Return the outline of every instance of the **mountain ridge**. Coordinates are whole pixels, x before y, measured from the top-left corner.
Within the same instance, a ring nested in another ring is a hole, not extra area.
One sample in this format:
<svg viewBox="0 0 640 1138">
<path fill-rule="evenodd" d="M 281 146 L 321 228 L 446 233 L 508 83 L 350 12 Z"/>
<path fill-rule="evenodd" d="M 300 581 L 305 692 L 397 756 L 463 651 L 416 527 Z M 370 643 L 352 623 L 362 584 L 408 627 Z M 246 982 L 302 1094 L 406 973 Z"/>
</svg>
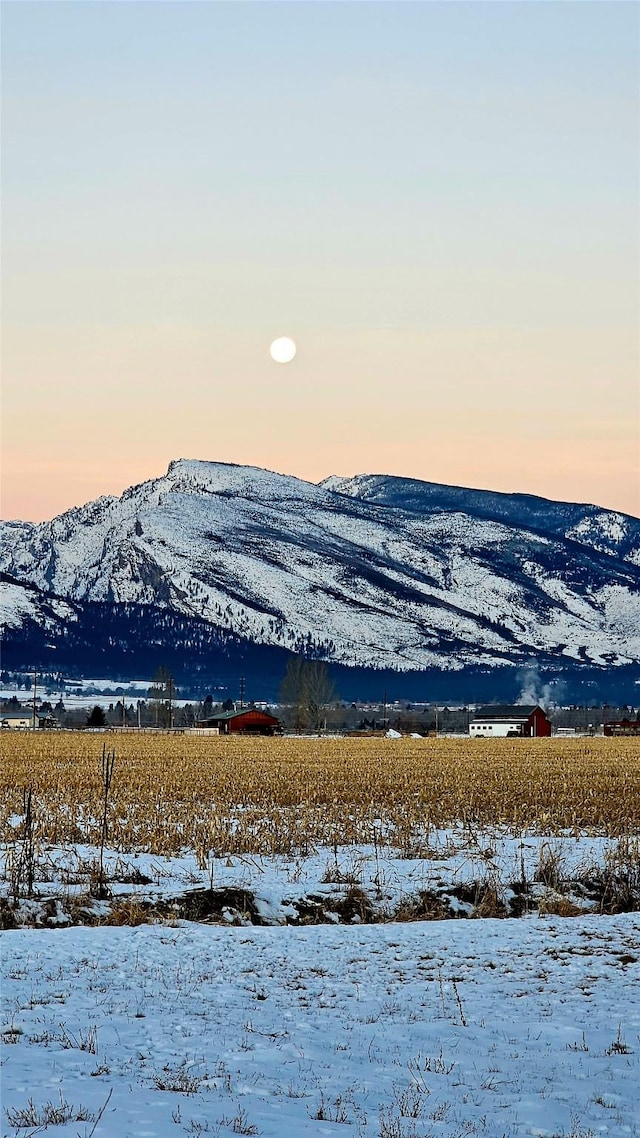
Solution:
<svg viewBox="0 0 640 1138">
<path fill-rule="evenodd" d="M 318 484 L 253 466 L 180 459 L 171 462 L 166 474 L 69 510 L 46 523 L 6 522 L 0 526 L 0 569 L 16 581 L 72 604 L 141 605 L 205 623 L 246 643 L 316 656 L 341 666 L 406 671 L 517 667 L 532 659 L 560 666 L 626 667 L 640 662 L 640 519 L 591 505 L 558 502 L 529 495 L 507 495 L 385 475 L 330 476 Z M 20 606 L 14 594 L 14 608 L 4 603 L 13 637 L 18 636 Z"/>
</svg>

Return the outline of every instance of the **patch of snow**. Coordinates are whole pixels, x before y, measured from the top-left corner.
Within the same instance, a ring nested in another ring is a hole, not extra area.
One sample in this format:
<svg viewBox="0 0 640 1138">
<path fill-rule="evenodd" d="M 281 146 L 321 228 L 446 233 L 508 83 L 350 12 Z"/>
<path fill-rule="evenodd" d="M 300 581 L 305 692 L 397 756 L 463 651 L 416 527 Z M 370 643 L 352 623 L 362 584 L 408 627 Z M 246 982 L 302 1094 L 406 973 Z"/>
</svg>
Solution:
<svg viewBox="0 0 640 1138">
<path fill-rule="evenodd" d="M 582 1130 L 617 1138 L 638 1133 L 638 1035 L 640 1031 L 640 986 L 633 981 L 637 970 L 638 920 L 625 915 L 611 919 L 436 922 L 431 924 L 289 928 L 156 927 L 14 931 L 3 936 L 3 1104 L 6 1128 L 31 1100 L 35 1112 L 62 1101 L 83 1109 L 98 1138 L 116 1134 L 162 1138 L 205 1132 L 258 1134 L 263 1138 L 377 1138 L 385 1132 L 401 1135 L 483 1138 L 570 1135 L 578 1118 Z M 79 1133 L 76 1120 L 56 1128 L 62 1138 Z"/>
<path fill-rule="evenodd" d="M 32 593 L 20 586 L 7 582 L 1 582 L 0 587 L 0 624 L 9 627 L 20 627 L 26 619 L 37 620 L 38 610 Z"/>
</svg>

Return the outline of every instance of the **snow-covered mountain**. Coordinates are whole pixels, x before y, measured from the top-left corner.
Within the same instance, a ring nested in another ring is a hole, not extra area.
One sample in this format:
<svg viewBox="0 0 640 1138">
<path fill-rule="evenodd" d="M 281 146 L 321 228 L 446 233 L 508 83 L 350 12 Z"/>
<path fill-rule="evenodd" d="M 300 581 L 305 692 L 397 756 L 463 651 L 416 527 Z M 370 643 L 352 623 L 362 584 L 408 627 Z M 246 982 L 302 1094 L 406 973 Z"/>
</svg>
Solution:
<svg viewBox="0 0 640 1138">
<path fill-rule="evenodd" d="M 77 619 L 77 613 L 74 607 L 63 600 L 46 594 L 36 587 L 8 579 L 3 579 L 0 583 L 0 626 L 4 632 L 22 628 L 28 623 L 38 626 L 45 635 L 48 631 L 55 632 L 67 623 Z"/>
<path fill-rule="evenodd" d="M 557 502 L 531 495 L 502 493 L 456 487 L 387 475 L 358 475 L 350 478 L 329 477 L 320 484 L 336 492 L 372 502 L 425 514 L 441 511 L 462 510 L 466 513 L 476 516 L 575 540 L 596 550 L 640 564 L 640 519 L 592 505 Z"/>
<path fill-rule="evenodd" d="M 533 658 L 543 663 L 622 665 L 640 661 L 640 520 L 596 507 L 559 503 L 522 495 L 496 494 L 379 475 L 327 479 L 319 485 L 256 468 L 182 459 L 171 464 L 165 476 L 128 489 L 121 497 L 103 497 L 45 523 L 6 522 L 0 528 L 0 569 L 12 576 L 2 618 L 15 632 L 33 592 L 19 596 L 19 581 L 72 605 L 149 606 L 197 621 L 254 644 L 310 653 L 347 666 L 404 670 L 519 664 Z"/>
</svg>

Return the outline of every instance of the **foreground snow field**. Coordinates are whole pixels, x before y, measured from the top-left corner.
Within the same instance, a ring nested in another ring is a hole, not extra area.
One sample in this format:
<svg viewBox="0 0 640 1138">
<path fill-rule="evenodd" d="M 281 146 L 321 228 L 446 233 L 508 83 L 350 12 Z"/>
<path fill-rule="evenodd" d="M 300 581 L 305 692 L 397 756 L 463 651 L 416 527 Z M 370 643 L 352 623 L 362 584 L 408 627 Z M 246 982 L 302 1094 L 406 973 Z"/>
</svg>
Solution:
<svg viewBox="0 0 640 1138">
<path fill-rule="evenodd" d="M 183 1134 L 259 1134 L 267 1138 L 352 1135 L 356 1138 L 435 1138 L 628 1135 L 640 1135 L 640 920 L 637 913 L 617 916 L 541 917 L 338 926 L 230 927 L 191 924 L 7 931 L 3 936 L 3 1135 L 30 1135 L 43 1127 L 60 1138 L 103 1136 L 178 1138 Z"/>
</svg>

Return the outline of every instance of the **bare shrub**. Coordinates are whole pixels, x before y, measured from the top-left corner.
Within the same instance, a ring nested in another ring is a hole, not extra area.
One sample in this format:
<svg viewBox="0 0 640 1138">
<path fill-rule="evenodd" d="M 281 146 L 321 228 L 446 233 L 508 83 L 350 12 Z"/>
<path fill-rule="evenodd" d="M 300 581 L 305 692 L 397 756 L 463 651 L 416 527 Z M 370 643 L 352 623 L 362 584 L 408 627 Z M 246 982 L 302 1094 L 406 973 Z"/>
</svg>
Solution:
<svg viewBox="0 0 640 1138">
<path fill-rule="evenodd" d="M 500 884 L 493 876 L 489 876 L 483 882 L 479 882 L 477 886 L 475 905 L 472 915 L 475 918 L 502 918 L 507 916 L 507 909 Z"/>
<path fill-rule="evenodd" d="M 16 905 L 21 897 L 33 898 L 36 862 L 36 827 L 33 800 L 33 785 L 23 789 L 22 817 L 21 832 L 8 858 L 11 882 L 11 894 Z"/>
<path fill-rule="evenodd" d="M 61 1125 L 73 1121 L 94 1121 L 96 1116 L 83 1106 L 77 1107 L 66 1101 L 60 1090 L 57 1104 L 51 1101 L 47 1102 L 40 1108 L 36 1107 L 31 1097 L 24 1108 L 8 1108 L 6 1114 L 8 1123 L 17 1130 L 24 1129 L 45 1129 L 51 1125 Z"/>
<path fill-rule="evenodd" d="M 102 795 L 102 815 L 100 843 L 99 872 L 97 890 L 97 897 L 103 899 L 108 896 L 104 873 L 104 849 L 108 834 L 108 819 L 109 799 L 115 763 L 115 750 L 111 751 L 106 749 L 106 744 L 103 745 L 101 761 Z"/>
<path fill-rule="evenodd" d="M 156 1072 L 153 1077 L 153 1084 L 158 1090 L 191 1095 L 198 1093 L 202 1082 L 209 1076 L 203 1075 L 198 1076 L 187 1071 L 184 1062 L 177 1067 L 165 1066 L 161 1072 Z"/>
<path fill-rule="evenodd" d="M 605 867 L 602 876 L 602 890 L 601 907 L 604 912 L 610 913 L 633 912 L 640 909 L 640 839 L 622 835 L 618 840 L 614 848 L 605 852 Z"/>
<path fill-rule="evenodd" d="M 544 841 L 540 847 L 537 867 L 534 874 L 534 881 L 544 884 L 548 888 L 556 891 L 560 891 L 564 877 L 564 858 L 560 847 Z"/>
</svg>

